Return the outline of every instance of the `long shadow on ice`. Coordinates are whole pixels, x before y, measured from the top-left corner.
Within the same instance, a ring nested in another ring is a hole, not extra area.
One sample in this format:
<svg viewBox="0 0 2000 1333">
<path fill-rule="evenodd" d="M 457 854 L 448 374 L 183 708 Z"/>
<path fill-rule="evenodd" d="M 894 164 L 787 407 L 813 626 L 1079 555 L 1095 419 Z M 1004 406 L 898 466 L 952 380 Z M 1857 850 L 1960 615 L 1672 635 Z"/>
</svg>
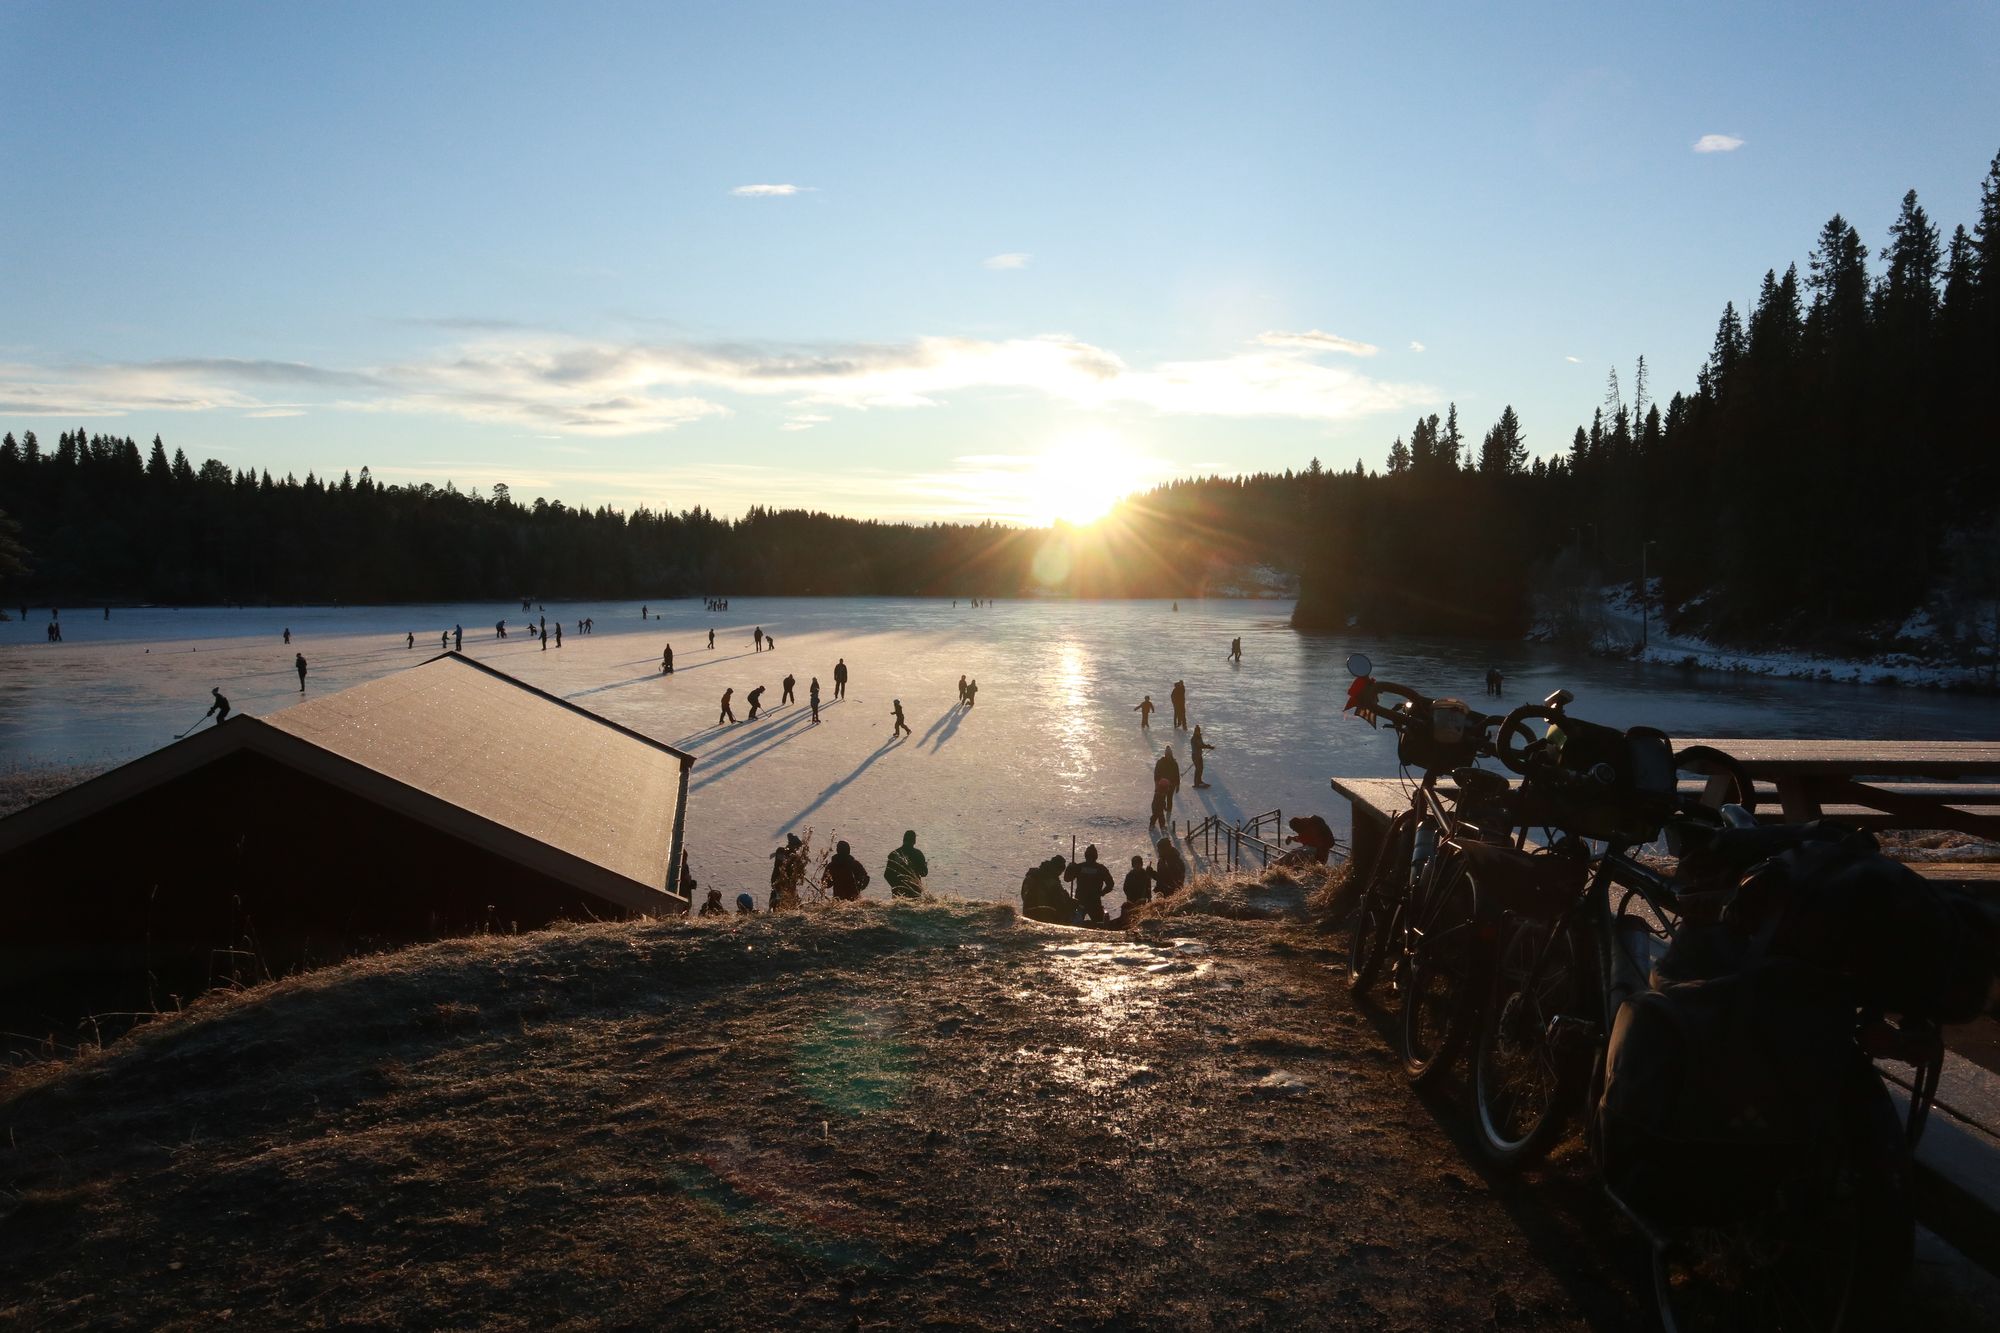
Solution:
<svg viewBox="0 0 2000 1333">
<path fill-rule="evenodd" d="M 848 775 L 828 785 L 815 799 L 789 819 L 782 822 L 774 829 L 772 837 L 778 836 L 795 827 L 815 812 L 834 796 L 850 785 L 884 755 L 899 744 L 898 739 L 887 740 L 866 758 Z"/>
<path fill-rule="evenodd" d="M 698 765 L 691 789 L 700 789 L 727 776 L 801 734 L 810 727 L 810 714 L 804 710 L 776 719 L 772 725 L 760 727 L 752 734 L 715 752 L 698 757 Z"/>
<path fill-rule="evenodd" d="M 573 692 L 563 697 L 573 700 L 598 693 L 627 687 L 649 681 L 663 681 L 671 683 L 673 676 L 655 670 L 639 676 Z M 684 674 L 694 670 L 751 655 L 746 653 L 717 658 L 686 666 L 677 666 L 675 675 Z"/>
<path fill-rule="evenodd" d="M 961 705 L 952 705 L 917 739 L 914 747 L 921 750 L 926 742 L 932 742 L 932 748 L 934 752 L 953 736 L 969 709 Z"/>
</svg>

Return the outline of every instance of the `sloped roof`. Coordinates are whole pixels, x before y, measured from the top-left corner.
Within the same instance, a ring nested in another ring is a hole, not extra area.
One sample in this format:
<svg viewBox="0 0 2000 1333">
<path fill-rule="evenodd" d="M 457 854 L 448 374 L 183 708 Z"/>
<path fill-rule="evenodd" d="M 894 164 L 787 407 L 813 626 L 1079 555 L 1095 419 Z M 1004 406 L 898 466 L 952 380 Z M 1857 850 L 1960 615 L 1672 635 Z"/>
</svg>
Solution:
<svg viewBox="0 0 2000 1333">
<path fill-rule="evenodd" d="M 677 874 L 689 755 L 453 652 L 403 671 L 260 718 L 239 716 L 0 820 L 1 853 L 240 749 L 250 748 L 635 911 L 680 910 Z"/>
</svg>

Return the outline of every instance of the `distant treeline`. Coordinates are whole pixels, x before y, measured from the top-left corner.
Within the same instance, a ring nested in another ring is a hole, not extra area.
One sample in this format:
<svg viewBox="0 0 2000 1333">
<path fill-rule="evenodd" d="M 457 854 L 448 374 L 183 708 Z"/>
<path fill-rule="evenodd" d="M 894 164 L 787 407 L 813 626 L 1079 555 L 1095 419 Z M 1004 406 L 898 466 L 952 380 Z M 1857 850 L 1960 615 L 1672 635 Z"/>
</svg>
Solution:
<svg viewBox="0 0 2000 1333">
<path fill-rule="evenodd" d="M 1223 563 L 1278 562 L 1297 549 L 1299 526 L 1265 521 L 1301 498 L 1290 474 L 1176 483 L 1132 504 L 1114 532 L 1025 530 L 993 523 L 909 525 L 759 508 L 731 521 L 697 507 L 680 512 L 573 508 L 545 497 L 518 503 L 503 483 L 484 494 L 447 485 L 378 485 L 365 467 L 334 482 L 234 469 L 212 458 L 197 469 L 179 449 L 78 429 L 46 450 L 32 432 L 0 441 L 0 601 L 53 605 L 140 601 L 173 604 L 502 600 L 523 596 L 660 598 L 700 594 L 760 594 L 1013 596 L 1043 588 L 1089 596 L 1193 596 Z M 7 514 L 17 522 L 25 557 L 10 563 Z"/>
<path fill-rule="evenodd" d="M 1768 272 L 1747 319 L 1728 304 L 1694 389 L 1655 403 L 1641 358 L 1627 400 L 1613 371 L 1604 405 L 1558 457 L 1528 464 L 1527 442 L 1510 407 L 1476 446 L 1461 434 L 1456 414 L 1426 417 L 1393 445 L 1388 472 L 1307 476 L 1318 521 L 1295 623 L 1480 633 L 1518 632 L 1539 591 L 1640 577 L 1643 549 L 1666 602 L 1719 638 L 1835 645 L 1930 602 L 1967 633 L 2000 589 L 2000 371 L 2000 155 L 1983 182 L 1977 221 L 1945 242 L 1910 191 L 1871 272 L 1869 246 L 1838 214 L 1822 227 L 1802 278 L 1796 266 Z"/>
</svg>

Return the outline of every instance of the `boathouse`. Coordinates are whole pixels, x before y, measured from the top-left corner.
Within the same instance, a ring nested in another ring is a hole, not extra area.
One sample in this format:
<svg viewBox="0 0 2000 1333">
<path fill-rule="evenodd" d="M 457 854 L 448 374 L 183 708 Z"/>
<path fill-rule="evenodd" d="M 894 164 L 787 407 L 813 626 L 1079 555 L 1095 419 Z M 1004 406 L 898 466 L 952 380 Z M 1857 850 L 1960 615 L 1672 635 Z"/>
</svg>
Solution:
<svg viewBox="0 0 2000 1333">
<path fill-rule="evenodd" d="M 412 668 L 263 717 L 237 716 L 0 820 L 0 993 L 0 1006 L 18 1013 L 23 997 L 70 990 L 142 1005 L 168 987 L 183 995 L 219 978 L 269 975 L 371 949 L 460 934 L 531 929 L 551 922 L 684 913 L 687 905 L 678 876 L 690 756 L 463 656 L 449 652 Z"/>
</svg>

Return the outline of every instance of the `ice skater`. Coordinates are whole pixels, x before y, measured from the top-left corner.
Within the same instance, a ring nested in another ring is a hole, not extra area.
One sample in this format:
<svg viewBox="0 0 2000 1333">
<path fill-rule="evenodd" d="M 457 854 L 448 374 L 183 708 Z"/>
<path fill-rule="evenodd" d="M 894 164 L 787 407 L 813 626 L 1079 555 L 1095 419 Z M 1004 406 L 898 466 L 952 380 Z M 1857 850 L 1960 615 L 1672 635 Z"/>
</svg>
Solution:
<svg viewBox="0 0 2000 1333">
<path fill-rule="evenodd" d="M 907 735 L 912 734 L 905 718 L 904 711 L 900 699 L 893 699 L 892 704 L 892 713 L 894 720 L 894 726 L 892 730 L 892 741 L 899 735 Z"/>
<path fill-rule="evenodd" d="M 1240 637 L 1234 637 L 1232 641 L 1229 659 L 1240 663 L 1242 657 L 1241 642 Z"/>
<path fill-rule="evenodd" d="M 208 711 L 203 715 L 204 719 L 211 714 L 215 716 L 217 726 L 225 721 L 231 710 L 230 703 L 217 686 L 212 688 L 212 702 Z"/>
<path fill-rule="evenodd" d="M 974 706 L 979 686 L 976 677 L 967 685 L 964 702 L 968 709 Z"/>
<path fill-rule="evenodd" d="M 283 630 L 283 641 L 286 646 L 289 646 L 291 642 L 291 632 L 288 627 Z M 26 612 L 24 607 L 23 614 L 24 621 L 26 617 Z"/>
<path fill-rule="evenodd" d="M 809 702 L 812 719 L 812 725 L 819 725 L 819 714 L 820 696 L 821 688 L 819 682 L 815 676 L 809 683 Z"/>
<path fill-rule="evenodd" d="M 967 688 L 968 678 L 962 674 L 958 682 L 958 701 L 962 706 L 966 701 Z"/>
<path fill-rule="evenodd" d="M 563 640 L 563 630 L 559 621 L 555 628 L 555 644 L 558 649 L 562 646 Z"/>
<path fill-rule="evenodd" d="M 795 676 L 788 672 L 781 682 L 782 687 L 781 704 L 795 704 Z"/>
<path fill-rule="evenodd" d="M 759 715 L 761 707 L 761 700 L 766 688 L 760 685 L 751 689 L 746 696 L 750 708 L 745 721 L 755 721 Z"/>
<path fill-rule="evenodd" d="M 1154 768 L 1155 792 L 1154 818 L 1152 823 L 1163 828 L 1170 827 L 1174 796 L 1181 783 L 1181 771 L 1171 746 L 1167 746 Z"/>
<path fill-rule="evenodd" d="M 455 624 L 453 634 L 453 647 L 454 651 L 462 651 L 462 647 L 464 631 L 461 624 Z"/>
<path fill-rule="evenodd" d="M 545 624 L 539 629 L 539 639 L 541 651 L 546 652 L 548 648 L 549 637 Z"/>
<path fill-rule="evenodd" d="M 1186 689 L 1184 681 L 1177 679 L 1170 691 L 1170 700 L 1173 711 L 1173 724 L 1175 728 L 1185 730 L 1188 726 L 1186 704 Z"/>
<path fill-rule="evenodd" d="M 1204 752 L 1217 748 L 1208 743 L 1204 739 L 1201 727 L 1197 725 L 1193 730 L 1191 741 L 1192 786 L 1197 789 L 1211 786 L 1203 780 Z"/>
<path fill-rule="evenodd" d="M 1499 696 L 1503 693 L 1504 678 L 1498 667 L 1490 667 L 1485 677 L 1486 685 L 1486 693 L 1490 696 Z"/>
<path fill-rule="evenodd" d="M 1142 698 L 1141 703 L 1132 710 L 1140 712 L 1142 729 L 1149 729 L 1151 715 L 1156 709 L 1148 694 Z"/>
<path fill-rule="evenodd" d="M 715 645 L 715 633 L 712 627 L 707 632 L 707 646 L 709 650 L 713 650 Z"/>
<path fill-rule="evenodd" d="M 760 626 L 753 629 L 753 640 L 755 647 L 755 651 L 760 652 L 764 650 L 764 634 Z"/>
<path fill-rule="evenodd" d="M 842 657 L 837 662 L 833 671 L 834 691 L 834 696 L 836 700 L 844 698 L 849 676 L 848 669 Z"/>
<path fill-rule="evenodd" d="M 406 631 L 406 650 L 414 649 L 414 636 L 413 631 Z M 287 643 L 289 643 L 289 637 L 287 637 Z"/>
<path fill-rule="evenodd" d="M 673 661 L 673 651 L 670 644 L 663 646 L 661 662 L 661 674 L 672 674 L 674 670 Z"/>
<path fill-rule="evenodd" d="M 719 714 L 717 726 L 722 726 L 725 722 L 733 724 L 737 721 L 733 713 L 731 705 L 733 694 L 733 687 L 725 689 L 721 697 Z"/>
<path fill-rule="evenodd" d="M 300 652 L 299 654 L 295 654 L 295 670 L 299 679 L 299 692 L 305 692 L 306 686 L 306 679 L 308 672 L 308 665 L 306 660 Z"/>
</svg>

